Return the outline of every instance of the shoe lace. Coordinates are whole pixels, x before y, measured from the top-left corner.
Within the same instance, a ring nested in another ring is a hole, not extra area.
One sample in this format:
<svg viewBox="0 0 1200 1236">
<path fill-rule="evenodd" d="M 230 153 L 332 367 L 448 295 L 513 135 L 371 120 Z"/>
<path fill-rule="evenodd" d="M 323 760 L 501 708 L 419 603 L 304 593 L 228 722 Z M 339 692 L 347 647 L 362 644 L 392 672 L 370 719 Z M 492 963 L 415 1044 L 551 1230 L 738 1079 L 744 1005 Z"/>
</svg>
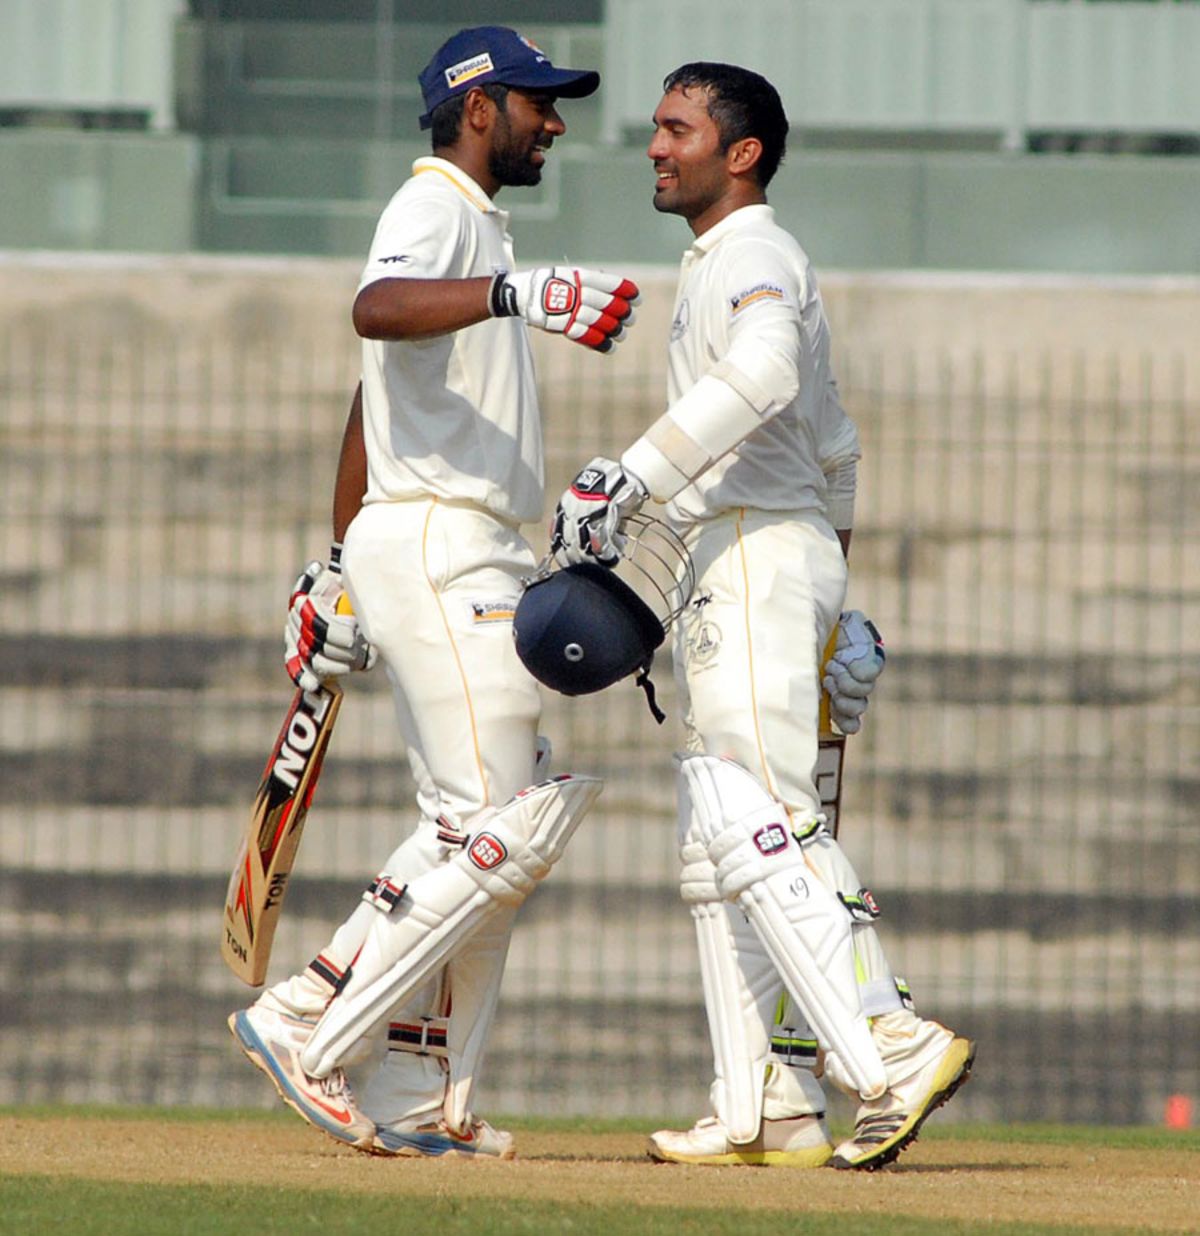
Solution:
<svg viewBox="0 0 1200 1236">
<path fill-rule="evenodd" d="M 335 1069 L 325 1078 L 319 1079 L 320 1089 L 325 1096 L 332 1099 L 343 1099 L 348 1105 L 353 1103 L 353 1093 L 349 1083 L 342 1069 Z"/>
</svg>

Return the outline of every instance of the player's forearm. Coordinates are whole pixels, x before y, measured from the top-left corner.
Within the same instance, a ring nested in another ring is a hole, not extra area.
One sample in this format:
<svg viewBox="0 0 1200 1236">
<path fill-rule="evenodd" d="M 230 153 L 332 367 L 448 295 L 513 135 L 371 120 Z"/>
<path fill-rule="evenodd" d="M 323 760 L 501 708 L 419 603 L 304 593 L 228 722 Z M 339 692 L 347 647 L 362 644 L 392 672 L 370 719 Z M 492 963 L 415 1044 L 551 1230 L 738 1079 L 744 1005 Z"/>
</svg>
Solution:
<svg viewBox="0 0 1200 1236">
<path fill-rule="evenodd" d="M 492 276 L 464 279 L 381 279 L 369 284 L 358 292 L 353 309 L 353 325 L 361 338 L 384 341 L 418 340 L 450 333 L 486 320 L 491 316 L 490 297 Z"/>
<path fill-rule="evenodd" d="M 360 509 L 367 485 L 367 469 L 362 417 L 362 385 L 360 381 L 355 391 L 344 431 L 336 479 L 332 513 L 333 541 L 341 544 L 350 523 Z"/>
</svg>

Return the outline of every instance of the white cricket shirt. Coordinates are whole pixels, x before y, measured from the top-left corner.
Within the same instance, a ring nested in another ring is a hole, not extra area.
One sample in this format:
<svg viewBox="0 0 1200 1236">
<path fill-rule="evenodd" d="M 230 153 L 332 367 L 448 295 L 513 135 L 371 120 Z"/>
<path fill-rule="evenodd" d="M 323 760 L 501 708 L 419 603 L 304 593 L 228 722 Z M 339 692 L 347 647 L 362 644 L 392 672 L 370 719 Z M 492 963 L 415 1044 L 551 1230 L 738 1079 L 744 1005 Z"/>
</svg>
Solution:
<svg viewBox="0 0 1200 1236">
<path fill-rule="evenodd" d="M 857 429 L 842 407 L 830 361 L 830 333 L 810 261 L 798 242 L 774 221 L 774 209 L 764 204 L 737 209 L 695 240 L 683 257 L 668 350 L 668 400 L 672 404 L 721 361 L 730 362 L 766 394 L 788 402 L 675 497 L 667 511 L 676 523 L 691 523 L 737 507 L 777 510 L 821 510 L 838 527 L 846 527 L 853 508 L 853 492 L 829 495 L 826 474 L 860 456 Z"/>
<path fill-rule="evenodd" d="M 518 317 L 488 320 L 450 334 L 419 341 L 362 341 L 364 430 L 368 467 L 367 504 L 432 496 L 481 505 L 509 523 L 535 522 L 541 518 L 544 498 L 542 441 L 533 363 L 524 321 Z M 470 176 L 448 161 L 428 156 L 413 163 L 413 176 L 400 187 L 380 216 L 359 288 L 383 278 L 470 278 L 515 269 L 507 212 L 500 211 Z"/>
</svg>

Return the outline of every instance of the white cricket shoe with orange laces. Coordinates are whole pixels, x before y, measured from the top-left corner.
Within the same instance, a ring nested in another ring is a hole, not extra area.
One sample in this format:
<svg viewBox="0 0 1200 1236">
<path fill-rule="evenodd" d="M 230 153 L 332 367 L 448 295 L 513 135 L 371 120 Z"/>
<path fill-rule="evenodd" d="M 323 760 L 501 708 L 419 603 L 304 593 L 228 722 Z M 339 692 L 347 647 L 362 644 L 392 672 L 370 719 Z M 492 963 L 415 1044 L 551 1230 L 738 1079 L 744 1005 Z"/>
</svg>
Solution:
<svg viewBox="0 0 1200 1236">
<path fill-rule="evenodd" d="M 299 1058 L 316 1022 L 256 1005 L 230 1016 L 228 1025 L 239 1045 L 250 1060 L 270 1077 L 283 1100 L 311 1125 L 335 1139 L 360 1150 L 374 1151 L 375 1124 L 357 1108 L 351 1088 L 340 1067 L 321 1080 L 310 1076 L 300 1067 Z"/>
</svg>

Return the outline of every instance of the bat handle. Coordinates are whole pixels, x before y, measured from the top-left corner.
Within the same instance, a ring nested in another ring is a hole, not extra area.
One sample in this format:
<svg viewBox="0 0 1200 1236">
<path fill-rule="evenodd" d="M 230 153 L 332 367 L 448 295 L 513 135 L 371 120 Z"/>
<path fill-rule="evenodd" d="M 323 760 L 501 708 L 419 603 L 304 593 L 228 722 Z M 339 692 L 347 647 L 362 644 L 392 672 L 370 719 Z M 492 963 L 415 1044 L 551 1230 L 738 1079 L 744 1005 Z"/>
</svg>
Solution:
<svg viewBox="0 0 1200 1236">
<path fill-rule="evenodd" d="M 819 733 L 823 735 L 833 733 L 829 692 L 821 688 L 819 699 Z M 835 626 L 828 639 L 823 655 L 820 669 L 819 678 L 824 678 L 824 667 L 833 656 L 836 651 L 836 644 L 837 630 Z"/>
</svg>

